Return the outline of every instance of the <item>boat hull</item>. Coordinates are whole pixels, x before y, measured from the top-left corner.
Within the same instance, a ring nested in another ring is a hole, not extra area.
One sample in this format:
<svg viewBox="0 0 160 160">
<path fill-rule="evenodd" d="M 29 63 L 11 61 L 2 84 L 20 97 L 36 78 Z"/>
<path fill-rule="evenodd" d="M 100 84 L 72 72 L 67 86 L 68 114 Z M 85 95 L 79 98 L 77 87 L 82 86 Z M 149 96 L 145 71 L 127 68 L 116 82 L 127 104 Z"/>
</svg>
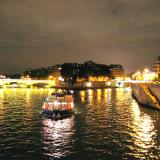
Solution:
<svg viewBox="0 0 160 160">
<path fill-rule="evenodd" d="M 42 114 L 50 118 L 59 119 L 66 117 L 72 116 L 71 115 L 75 112 L 72 110 L 44 110 L 43 109 Z"/>
</svg>

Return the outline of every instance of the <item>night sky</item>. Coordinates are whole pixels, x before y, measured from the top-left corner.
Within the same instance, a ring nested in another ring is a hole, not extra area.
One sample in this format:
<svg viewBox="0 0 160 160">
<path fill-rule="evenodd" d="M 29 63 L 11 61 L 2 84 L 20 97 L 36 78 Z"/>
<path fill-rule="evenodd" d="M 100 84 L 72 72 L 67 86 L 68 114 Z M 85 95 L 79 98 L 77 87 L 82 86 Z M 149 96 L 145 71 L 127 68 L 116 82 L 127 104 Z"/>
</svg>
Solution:
<svg viewBox="0 0 160 160">
<path fill-rule="evenodd" d="M 48 66 L 66 62 L 73 62 L 82 63 L 89 60 L 104 64 L 122 64 L 127 72 L 129 72 L 147 67 L 153 67 L 153 64 L 157 56 L 160 55 L 160 0 L 0 0 L 0 73 L 14 73 L 24 71 L 26 67 L 36 68 Z"/>
</svg>

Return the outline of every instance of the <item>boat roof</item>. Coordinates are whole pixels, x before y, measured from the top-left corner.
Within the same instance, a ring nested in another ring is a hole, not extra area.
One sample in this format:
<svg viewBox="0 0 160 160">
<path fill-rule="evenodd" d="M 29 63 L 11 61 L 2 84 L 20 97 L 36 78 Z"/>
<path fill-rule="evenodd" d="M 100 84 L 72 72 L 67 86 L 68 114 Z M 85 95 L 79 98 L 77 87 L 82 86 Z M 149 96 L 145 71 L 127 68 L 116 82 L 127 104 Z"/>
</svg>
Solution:
<svg viewBox="0 0 160 160">
<path fill-rule="evenodd" d="M 55 95 L 59 97 L 61 97 L 67 95 L 71 95 L 73 94 L 69 91 L 62 91 L 60 92 L 55 92 L 51 93 L 52 96 Z"/>
</svg>

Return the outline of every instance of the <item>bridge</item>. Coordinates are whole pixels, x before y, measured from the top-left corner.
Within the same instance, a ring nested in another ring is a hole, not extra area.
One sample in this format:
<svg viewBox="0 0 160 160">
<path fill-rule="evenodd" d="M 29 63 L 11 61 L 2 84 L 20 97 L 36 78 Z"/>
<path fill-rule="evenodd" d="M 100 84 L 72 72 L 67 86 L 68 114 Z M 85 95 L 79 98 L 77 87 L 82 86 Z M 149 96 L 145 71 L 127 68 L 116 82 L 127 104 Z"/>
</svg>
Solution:
<svg viewBox="0 0 160 160">
<path fill-rule="evenodd" d="M 10 87 L 10 88 L 23 87 L 21 88 L 26 87 L 40 86 L 45 87 L 43 86 L 49 87 L 56 86 L 56 82 L 53 80 L 40 80 L 24 79 L 0 79 L 0 86 L 1 88 Z"/>
<path fill-rule="evenodd" d="M 70 85 L 66 82 L 62 82 L 60 81 L 56 82 L 55 80 L 38 80 L 27 78 L 29 79 L 0 79 L 0 88 L 28 88 L 32 87 L 49 88 L 53 87 L 66 88 L 97 88 L 114 87 L 122 87 L 129 86 L 129 84 L 134 83 L 146 83 L 146 81 L 140 81 L 130 80 L 126 81 L 122 80 L 115 80 L 99 82 L 86 82 L 78 83 L 72 86 L 68 86 Z M 147 82 L 149 83 L 148 80 Z"/>
</svg>

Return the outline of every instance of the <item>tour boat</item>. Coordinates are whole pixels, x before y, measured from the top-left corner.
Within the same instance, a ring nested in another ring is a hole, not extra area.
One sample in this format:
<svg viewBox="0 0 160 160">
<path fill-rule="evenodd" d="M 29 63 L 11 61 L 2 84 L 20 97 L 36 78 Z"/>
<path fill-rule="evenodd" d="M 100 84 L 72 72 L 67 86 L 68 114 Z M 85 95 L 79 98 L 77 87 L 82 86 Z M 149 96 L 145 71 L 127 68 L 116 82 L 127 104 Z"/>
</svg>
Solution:
<svg viewBox="0 0 160 160">
<path fill-rule="evenodd" d="M 45 100 L 42 108 L 43 109 L 42 113 L 47 116 L 53 118 L 62 118 L 68 116 L 72 114 L 74 110 L 74 104 L 73 97 L 71 93 L 72 92 L 68 92 L 64 91 L 66 92 L 56 93 L 52 93 L 50 97 L 49 95 Z"/>
</svg>

